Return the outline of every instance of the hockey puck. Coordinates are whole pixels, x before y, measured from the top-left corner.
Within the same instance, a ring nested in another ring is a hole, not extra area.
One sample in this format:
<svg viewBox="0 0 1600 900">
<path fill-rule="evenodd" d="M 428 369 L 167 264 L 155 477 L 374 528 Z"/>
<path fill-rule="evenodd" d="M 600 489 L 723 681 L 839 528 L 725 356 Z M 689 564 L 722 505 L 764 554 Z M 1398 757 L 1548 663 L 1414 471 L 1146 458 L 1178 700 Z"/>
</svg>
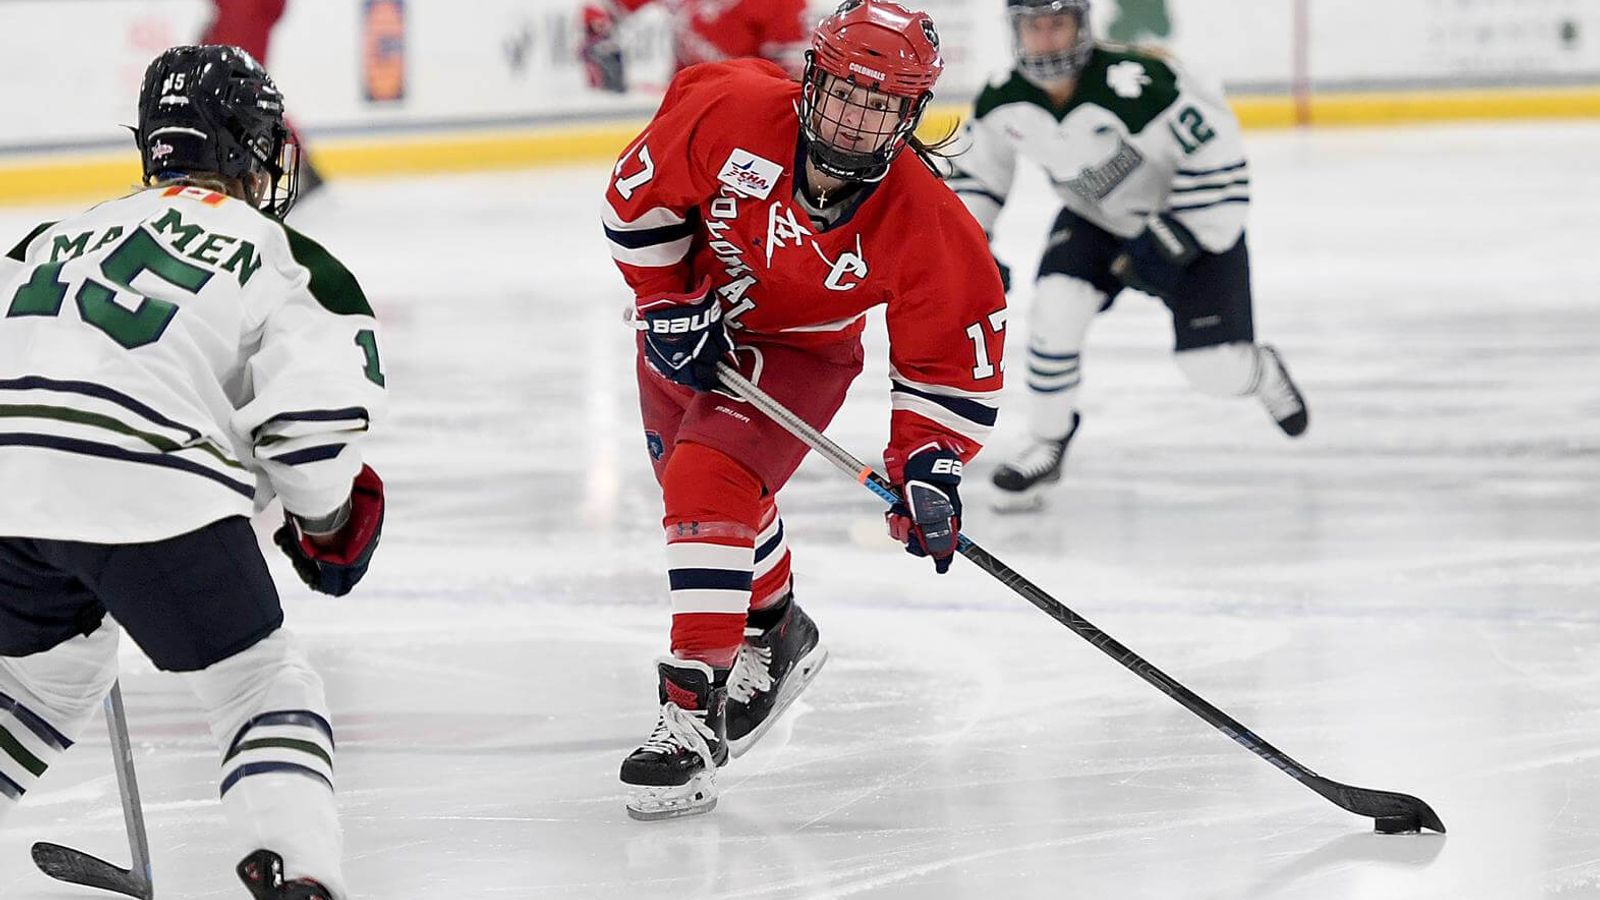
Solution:
<svg viewBox="0 0 1600 900">
<path fill-rule="evenodd" d="M 1421 832 L 1421 822 L 1417 817 L 1411 816 L 1378 817 L 1375 822 L 1375 832 L 1381 834 L 1415 834 Z"/>
</svg>

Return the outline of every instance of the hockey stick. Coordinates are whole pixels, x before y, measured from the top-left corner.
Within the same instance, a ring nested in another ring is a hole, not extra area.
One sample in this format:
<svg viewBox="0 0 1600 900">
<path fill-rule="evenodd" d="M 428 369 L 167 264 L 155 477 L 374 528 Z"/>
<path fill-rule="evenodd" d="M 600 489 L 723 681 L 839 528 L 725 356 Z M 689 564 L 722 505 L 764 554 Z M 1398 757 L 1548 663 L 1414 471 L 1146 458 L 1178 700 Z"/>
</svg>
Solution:
<svg viewBox="0 0 1600 900">
<path fill-rule="evenodd" d="M 1427 803 L 1413 796 L 1346 785 L 1322 777 L 1278 749 L 1071 610 L 962 534 L 959 538 L 958 552 L 1020 596 L 1245 748 L 1336 805 L 1355 814 L 1375 819 L 1376 830 L 1382 833 L 1414 833 L 1426 828 L 1442 833 L 1447 829 Z M 891 505 L 900 499 L 890 482 L 767 395 L 725 363 L 718 363 L 717 371 L 723 383 L 829 461 Z"/>
<path fill-rule="evenodd" d="M 144 900 L 152 900 L 154 893 L 148 841 L 144 825 L 120 685 L 115 681 L 104 702 L 105 713 L 132 859 L 132 869 L 124 869 L 81 851 L 48 842 L 36 842 L 31 849 L 31 855 L 38 868 L 50 877 L 63 881 L 109 891 Z"/>
</svg>

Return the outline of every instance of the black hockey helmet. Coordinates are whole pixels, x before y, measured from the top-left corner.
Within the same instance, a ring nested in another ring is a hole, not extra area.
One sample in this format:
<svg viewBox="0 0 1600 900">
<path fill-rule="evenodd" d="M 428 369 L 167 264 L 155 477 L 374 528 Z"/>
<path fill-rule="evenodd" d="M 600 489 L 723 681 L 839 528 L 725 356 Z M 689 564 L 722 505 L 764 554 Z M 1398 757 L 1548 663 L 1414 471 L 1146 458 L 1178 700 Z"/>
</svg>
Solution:
<svg viewBox="0 0 1600 900">
<path fill-rule="evenodd" d="M 1014 53 L 1018 70 L 1026 77 L 1037 82 L 1056 82 L 1076 77 L 1087 64 L 1093 51 L 1094 41 L 1090 26 L 1090 0 L 1006 0 L 1006 6 L 1012 29 Z M 1025 19 L 1045 15 L 1070 15 L 1077 21 L 1077 38 L 1073 45 L 1062 50 L 1045 53 L 1028 53 L 1023 46 L 1021 31 Z"/>
<path fill-rule="evenodd" d="M 233 45 L 178 46 L 165 51 L 147 67 L 139 99 L 139 120 L 136 132 L 146 185 L 155 180 L 208 172 L 244 182 L 251 201 L 270 217 L 283 218 L 298 196 L 299 145 L 285 123 L 283 97 L 265 70 L 249 53 Z"/>
</svg>

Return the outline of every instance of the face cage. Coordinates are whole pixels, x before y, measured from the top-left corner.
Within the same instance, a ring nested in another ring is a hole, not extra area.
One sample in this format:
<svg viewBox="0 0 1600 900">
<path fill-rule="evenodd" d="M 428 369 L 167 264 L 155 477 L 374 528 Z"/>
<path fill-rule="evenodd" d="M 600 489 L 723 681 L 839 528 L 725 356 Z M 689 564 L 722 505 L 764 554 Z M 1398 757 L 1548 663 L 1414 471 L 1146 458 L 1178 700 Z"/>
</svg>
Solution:
<svg viewBox="0 0 1600 900">
<path fill-rule="evenodd" d="M 1072 11 L 1014 9 L 1010 10 L 1014 55 L 1018 70 L 1026 77 L 1036 82 L 1057 82 L 1076 78 L 1086 65 L 1093 50 L 1094 40 L 1084 16 Z M 1072 47 L 1054 53 L 1031 55 L 1023 51 L 1021 28 L 1024 19 L 1040 15 L 1072 15 L 1078 22 L 1078 38 Z"/>
<path fill-rule="evenodd" d="M 270 179 L 268 190 L 261 196 L 255 198 L 255 204 L 263 213 L 275 219 L 282 220 L 297 202 L 299 196 L 301 163 L 301 148 L 297 137 L 286 128 L 279 126 L 275 131 L 277 150 L 275 158 L 270 159 L 265 155 L 252 150 L 260 166 L 259 170 Z"/>
<path fill-rule="evenodd" d="M 825 90 L 837 82 L 853 84 L 816 66 L 813 54 L 808 51 L 804 73 L 800 116 L 809 158 L 818 170 L 833 177 L 860 182 L 875 182 L 882 179 L 916 127 L 931 95 L 927 93 L 916 99 L 888 94 L 901 102 L 901 110 L 877 110 L 851 100 L 842 101 L 844 106 L 859 113 L 858 126 L 848 127 L 842 119 L 829 118 L 823 114 Z M 887 137 L 873 152 L 841 148 L 825 141 L 820 134 L 822 122 L 831 124 L 835 133 L 844 129 L 868 137 Z M 892 116 L 895 124 L 887 127 Z"/>
</svg>

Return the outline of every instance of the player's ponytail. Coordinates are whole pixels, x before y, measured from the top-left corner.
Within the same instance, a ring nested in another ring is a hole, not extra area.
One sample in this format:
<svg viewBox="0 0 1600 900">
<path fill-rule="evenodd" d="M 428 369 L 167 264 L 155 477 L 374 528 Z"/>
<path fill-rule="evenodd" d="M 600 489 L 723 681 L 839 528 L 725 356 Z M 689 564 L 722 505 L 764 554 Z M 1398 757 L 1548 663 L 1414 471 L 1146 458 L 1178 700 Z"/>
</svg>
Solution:
<svg viewBox="0 0 1600 900">
<path fill-rule="evenodd" d="M 952 167 L 950 163 L 954 155 L 946 150 L 956 142 L 958 135 L 958 125 L 953 124 L 945 134 L 930 143 L 914 133 L 907 139 L 907 145 L 920 160 L 942 180 L 948 177 Z"/>
</svg>

